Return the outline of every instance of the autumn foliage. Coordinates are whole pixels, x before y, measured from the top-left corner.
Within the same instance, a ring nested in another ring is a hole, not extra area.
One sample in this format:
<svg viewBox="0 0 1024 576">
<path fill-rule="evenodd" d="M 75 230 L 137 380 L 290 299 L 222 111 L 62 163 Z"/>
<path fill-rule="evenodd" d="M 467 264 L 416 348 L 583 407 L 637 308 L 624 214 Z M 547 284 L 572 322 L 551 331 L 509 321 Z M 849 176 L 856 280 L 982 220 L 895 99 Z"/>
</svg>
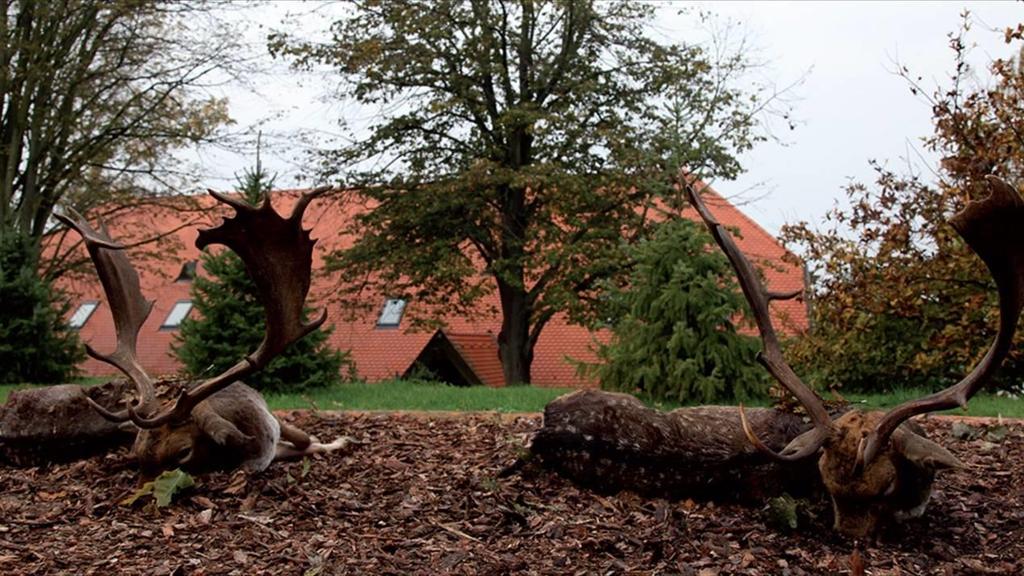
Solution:
<svg viewBox="0 0 1024 576">
<path fill-rule="evenodd" d="M 1020 187 L 1024 154 L 1024 68 L 1021 57 L 991 61 L 991 86 L 973 85 L 974 72 L 967 62 L 969 18 L 966 14 L 964 27 L 949 39 L 955 65 L 950 84 L 927 97 L 907 68 L 901 71 L 915 94 L 924 96 L 933 109 L 934 134 L 924 141 L 927 148 L 939 154 L 942 160 L 934 175 L 900 174 L 876 163 L 877 178 L 873 187 L 855 183 L 847 189 L 850 207 L 835 207 L 827 216 L 824 230 L 805 223 L 785 227 L 782 238 L 805 255 L 813 280 L 812 330 L 789 347 L 790 357 L 823 386 L 882 391 L 905 386 L 930 386 L 962 377 L 984 351 L 996 328 L 997 302 L 994 286 L 980 260 L 967 247 L 945 220 L 973 197 L 984 193 L 984 175 L 995 174 Z M 1019 382 L 1024 369 L 1024 353 L 1013 351 L 996 379 L 1004 387 Z M 1006 29 L 1005 39 L 1019 55 L 1024 26 Z"/>
</svg>

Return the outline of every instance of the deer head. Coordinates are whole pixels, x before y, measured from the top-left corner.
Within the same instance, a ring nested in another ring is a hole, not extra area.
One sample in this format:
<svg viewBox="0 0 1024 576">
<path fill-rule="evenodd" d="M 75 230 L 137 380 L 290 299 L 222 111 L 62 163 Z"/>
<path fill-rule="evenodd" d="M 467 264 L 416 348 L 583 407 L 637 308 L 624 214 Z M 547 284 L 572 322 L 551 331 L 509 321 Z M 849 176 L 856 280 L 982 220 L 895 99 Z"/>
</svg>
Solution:
<svg viewBox="0 0 1024 576">
<path fill-rule="evenodd" d="M 119 245 L 112 240 L 103 225 L 97 231 L 76 213 L 72 217 L 57 215 L 58 219 L 81 234 L 98 274 L 113 315 L 117 339 L 115 351 L 105 355 L 87 346 L 88 355 L 119 368 L 135 385 L 138 400 L 120 412 L 112 412 L 89 398 L 91 406 L 110 421 L 131 423 L 139 429 L 132 452 L 145 474 L 179 466 L 199 471 L 242 464 L 260 470 L 272 460 L 282 430 L 257 392 L 239 382 L 262 368 L 291 343 L 319 327 L 326 320 L 326 310 L 314 322 L 303 322 L 303 306 L 309 289 L 314 241 L 300 223 L 309 201 L 331 189 L 323 186 L 301 196 L 288 219 L 280 216 L 272 207 L 267 195 L 258 207 L 209 191 L 215 199 L 234 208 L 236 214 L 212 229 L 200 230 L 195 246 L 201 249 L 212 244 L 224 244 L 240 256 L 257 287 L 259 298 L 266 314 L 266 333 L 259 347 L 223 373 L 185 388 L 175 400 L 165 405 L 158 400 L 153 380 L 143 369 L 136 356 L 137 335 L 153 306 L 141 293 L 138 276 Z"/>
<path fill-rule="evenodd" d="M 796 397 L 811 418 L 814 428 L 795 439 L 778 454 L 757 439 L 740 407 L 742 427 L 751 444 L 776 460 L 795 461 L 822 453 L 817 466 L 833 502 L 836 530 L 851 537 L 867 537 L 886 519 L 920 516 L 927 504 L 935 471 L 962 465 L 949 451 L 912 430 L 911 417 L 938 410 L 967 406 L 967 402 L 993 374 L 1009 350 L 1024 300 L 1024 205 L 1024 201 L 1014 188 L 998 178 L 988 177 L 989 197 L 971 203 L 949 221 L 987 266 L 997 285 L 1000 313 L 998 332 L 985 357 L 960 382 L 932 395 L 904 403 L 886 413 L 851 410 L 832 422 L 820 398 L 800 380 L 784 359 L 769 313 L 769 301 L 795 297 L 801 293 L 780 294 L 767 291 L 754 269 L 722 226 L 715 220 L 692 185 L 686 185 L 687 196 L 736 271 L 741 288 L 749 303 L 764 346 L 759 359 L 773 377 Z"/>
</svg>

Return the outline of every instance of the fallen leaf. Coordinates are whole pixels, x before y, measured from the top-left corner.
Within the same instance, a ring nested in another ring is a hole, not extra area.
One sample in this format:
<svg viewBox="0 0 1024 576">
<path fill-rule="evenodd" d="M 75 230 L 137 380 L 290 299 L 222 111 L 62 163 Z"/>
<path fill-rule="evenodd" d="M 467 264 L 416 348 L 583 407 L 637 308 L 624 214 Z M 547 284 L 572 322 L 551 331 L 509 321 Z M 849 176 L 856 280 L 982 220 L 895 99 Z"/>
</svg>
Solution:
<svg viewBox="0 0 1024 576">
<path fill-rule="evenodd" d="M 239 495 L 245 492 L 248 481 L 248 475 L 241 471 L 237 471 L 232 477 L 229 486 L 223 490 L 223 493 L 230 495 Z"/>
<path fill-rule="evenodd" d="M 210 524 L 212 517 L 213 513 L 212 509 L 207 508 L 199 513 L 197 516 L 197 520 L 200 524 L 205 525 Z"/>
</svg>

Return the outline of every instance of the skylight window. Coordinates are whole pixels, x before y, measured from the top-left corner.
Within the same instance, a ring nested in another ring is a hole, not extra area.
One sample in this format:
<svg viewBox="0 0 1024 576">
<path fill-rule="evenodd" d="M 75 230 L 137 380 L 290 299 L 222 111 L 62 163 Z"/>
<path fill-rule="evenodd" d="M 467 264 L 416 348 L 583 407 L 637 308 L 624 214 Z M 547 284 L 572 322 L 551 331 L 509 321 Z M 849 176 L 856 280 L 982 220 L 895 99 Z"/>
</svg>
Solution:
<svg viewBox="0 0 1024 576">
<path fill-rule="evenodd" d="M 175 282 L 190 282 L 195 279 L 197 267 L 197 261 L 193 260 L 184 263 Z"/>
<path fill-rule="evenodd" d="M 182 300 L 175 303 L 171 310 L 162 324 L 161 329 L 175 329 L 179 328 L 182 322 L 189 314 L 192 308 L 192 304 L 190 300 Z"/>
<path fill-rule="evenodd" d="M 387 299 L 382 310 L 377 322 L 377 327 L 395 327 L 399 326 L 401 320 L 406 306 L 406 301 L 403 299 Z"/>
<path fill-rule="evenodd" d="M 70 318 L 68 322 L 69 327 L 75 330 L 78 330 L 82 328 L 91 316 L 98 306 L 98 301 L 86 301 L 81 304 Z"/>
</svg>

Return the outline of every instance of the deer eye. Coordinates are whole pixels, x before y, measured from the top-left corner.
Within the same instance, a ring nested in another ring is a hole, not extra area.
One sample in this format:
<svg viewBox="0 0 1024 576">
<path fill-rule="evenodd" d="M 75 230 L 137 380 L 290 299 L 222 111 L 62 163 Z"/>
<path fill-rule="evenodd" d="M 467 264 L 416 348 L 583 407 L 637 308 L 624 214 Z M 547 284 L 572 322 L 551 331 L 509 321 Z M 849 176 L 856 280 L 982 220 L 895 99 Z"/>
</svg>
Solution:
<svg viewBox="0 0 1024 576">
<path fill-rule="evenodd" d="M 176 459 L 179 464 L 184 464 L 191 460 L 193 455 L 193 451 L 191 447 L 185 447 L 178 451 L 176 455 Z"/>
<path fill-rule="evenodd" d="M 896 488 L 896 483 L 897 485 L 895 478 L 889 484 L 885 490 L 882 496 L 890 496 L 895 492 Z"/>
</svg>

